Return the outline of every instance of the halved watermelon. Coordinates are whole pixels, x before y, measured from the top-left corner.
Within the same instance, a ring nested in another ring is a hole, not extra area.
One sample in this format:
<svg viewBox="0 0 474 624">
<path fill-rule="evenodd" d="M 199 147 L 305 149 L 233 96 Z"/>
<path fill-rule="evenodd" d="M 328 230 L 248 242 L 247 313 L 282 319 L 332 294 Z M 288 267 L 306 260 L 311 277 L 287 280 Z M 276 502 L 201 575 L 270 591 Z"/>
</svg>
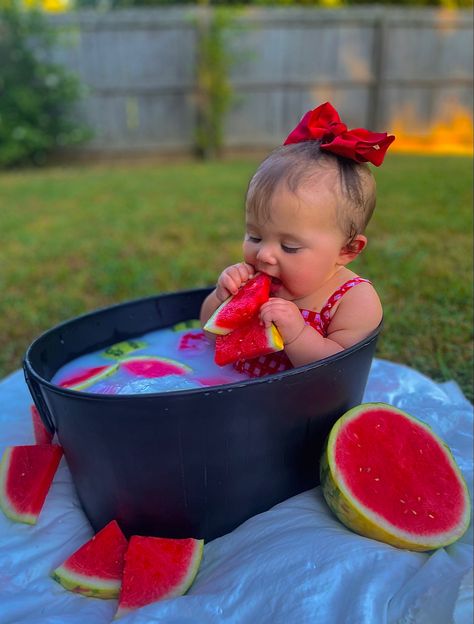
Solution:
<svg viewBox="0 0 474 624">
<path fill-rule="evenodd" d="M 426 424 L 396 408 L 382 403 L 362 404 L 350 410 L 336 422 L 330 433 L 321 463 L 321 482 L 324 496 L 330 508 L 345 525 L 356 532 L 398 547 L 418 551 L 425 551 L 448 545 L 463 535 L 469 525 L 470 515 L 470 501 L 466 484 L 447 446 Z"/>
<path fill-rule="evenodd" d="M 155 356 L 138 356 L 121 360 L 120 367 L 135 376 L 149 378 L 156 378 L 168 375 L 182 375 L 192 371 L 190 367 L 182 363 L 172 359 Z"/>
<path fill-rule="evenodd" d="M 117 613 L 115 617 L 119 617 L 130 611 L 162 599 L 171 598 L 183 595 L 189 588 L 193 582 L 199 568 L 203 551 L 203 540 L 197 540 L 192 538 L 184 539 L 172 539 L 152 537 L 132 536 L 125 557 L 125 563 Z"/>
<path fill-rule="evenodd" d="M 283 339 L 273 323 L 268 329 L 261 325 L 259 317 L 254 317 L 250 321 L 234 330 L 230 333 L 224 336 L 217 336 L 215 347 L 215 363 L 221 366 L 235 362 L 242 359 L 249 359 L 274 352 L 281 351 L 284 347 Z"/>
<path fill-rule="evenodd" d="M 61 446 L 49 444 L 41 445 L 11 446 L 5 449 L 0 466 L 0 506 L 7 517 L 14 521 L 35 524 L 41 511 L 63 453 Z"/>
<path fill-rule="evenodd" d="M 69 388 L 75 390 L 83 390 L 91 386 L 97 382 L 111 375 L 118 370 L 119 363 L 116 363 L 111 365 L 105 365 L 79 370 L 71 376 L 60 381 L 58 385 L 61 387 Z"/>
<path fill-rule="evenodd" d="M 31 419 L 32 419 L 33 431 L 36 444 L 50 444 L 53 438 L 53 434 L 51 434 L 44 424 L 38 411 L 35 405 L 33 403 L 30 407 Z"/>
<path fill-rule="evenodd" d="M 271 282 L 271 278 L 267 274 L 259 273 L 253 278 L 247 281 L 236 294 L 225 300 L 216 310 L 204 326 L 204 330 L 220 335 L 225 335 L 245 323 L 257 314 L 263 304 L 269 299 Z"/>
<path fill-rule="evenodd" d="M 105 599 L 118 597 L 120 588 L 124 564 L 124 558 L 128 543 L 117 522 L 113 520 L 72 554 L 66 561 L 51 573 L 52 578 L 58 582 L 66 589 L 87 596 Z"/>
</svg>

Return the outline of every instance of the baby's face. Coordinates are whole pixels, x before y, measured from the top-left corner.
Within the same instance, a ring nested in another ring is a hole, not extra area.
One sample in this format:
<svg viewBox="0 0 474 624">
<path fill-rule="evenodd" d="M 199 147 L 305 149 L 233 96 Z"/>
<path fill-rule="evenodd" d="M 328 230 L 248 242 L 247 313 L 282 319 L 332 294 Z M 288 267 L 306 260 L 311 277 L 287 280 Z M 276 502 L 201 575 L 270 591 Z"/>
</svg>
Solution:
<svg viewBox="0 0 474 624">
<path fill-rule="evenodd" d="M 316 292 L 338 269 L 345 238 L 336 221 L 336 205 L 337 197 L 328 184 L 312 182 L 300 188 L 294 193 L 283 183 L 279 185 L 272 198 L 265 215 L 247 214 L 246 225 L 246 232 L 243 248 L 245 261 L 255 267 L 256 271 L 267 273 L 273 278 L 271 295 L 297 302 Z"/>
</svg>

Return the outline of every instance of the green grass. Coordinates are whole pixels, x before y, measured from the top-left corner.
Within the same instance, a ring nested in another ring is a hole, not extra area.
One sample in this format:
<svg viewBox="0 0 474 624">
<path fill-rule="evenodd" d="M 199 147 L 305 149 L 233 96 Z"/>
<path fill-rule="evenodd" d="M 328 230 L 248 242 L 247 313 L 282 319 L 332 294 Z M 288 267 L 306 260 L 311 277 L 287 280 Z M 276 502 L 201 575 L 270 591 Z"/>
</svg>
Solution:
<svg viewBox="0 0 474 624">
<path fill-rule="evenodd" d="M 223 267 L 240 259 L 244 189 L 257 161 L 237 159 L 215 163 L 169 163 L 60 168 L 0 174 L 0 286 L 1 290 L 0 329 L 0 378 L 19 367 L 27 345 L 41 332 L 59 322 L 98 307 L 160 292 L 212 284 Z M 408 364 L 436 380 L 455 379 L 472 401 L 472 159 L 463 157 L 426 157 L 390 155 L 376 176 L 378 181 L 378 208 L 368 231 L 369 246 L 353 268 L 374 282 L 384 303 L 385 328 L 378 346 L 378 357 Z"/>
</svg>

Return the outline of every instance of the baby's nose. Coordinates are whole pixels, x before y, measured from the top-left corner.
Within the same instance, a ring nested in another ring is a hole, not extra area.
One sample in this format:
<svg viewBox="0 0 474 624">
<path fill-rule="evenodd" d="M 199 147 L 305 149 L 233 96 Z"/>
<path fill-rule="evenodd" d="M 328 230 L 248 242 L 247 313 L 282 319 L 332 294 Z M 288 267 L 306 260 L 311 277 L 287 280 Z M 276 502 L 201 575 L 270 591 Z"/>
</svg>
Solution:
<svg viewBox="0 0 474 624">
<path fill-rule="evenodd" d="M 273 265 L 277 263 L 275 255 L 272 249 L 269 245 L 262 245 L 259 250 L 257 254 L 257 259 L 261 262 Z"/>
</svg>

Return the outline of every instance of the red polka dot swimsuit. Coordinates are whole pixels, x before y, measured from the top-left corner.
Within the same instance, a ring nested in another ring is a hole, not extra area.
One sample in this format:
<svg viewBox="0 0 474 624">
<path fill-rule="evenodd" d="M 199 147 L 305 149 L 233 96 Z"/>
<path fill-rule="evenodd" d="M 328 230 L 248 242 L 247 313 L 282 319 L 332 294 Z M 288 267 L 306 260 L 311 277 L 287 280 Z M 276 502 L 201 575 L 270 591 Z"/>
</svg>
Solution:
<svg viewBox="0 0 474 624">
<path fill-rule="evenodd" d="M 238 371 L 245 374 L 250 377 L 256 378 L 283 371 L 294 368 L 284 350 L 279 352 L 247 360 L 239 360 L 234 364 L 234 368 Z M 332 309 L 337 301 L 349 290 L 360 283 L 371 283 L 367 280 L 359 277 L 355 277 L 347 281 L 330 296 L 322 308 L 320 312 L 316 312 L 304 309 L 300 310 L 306 324 L 312 327 L 324 337 L 327 337 L 327 332 L 330 322 Z"/>
</svg>

